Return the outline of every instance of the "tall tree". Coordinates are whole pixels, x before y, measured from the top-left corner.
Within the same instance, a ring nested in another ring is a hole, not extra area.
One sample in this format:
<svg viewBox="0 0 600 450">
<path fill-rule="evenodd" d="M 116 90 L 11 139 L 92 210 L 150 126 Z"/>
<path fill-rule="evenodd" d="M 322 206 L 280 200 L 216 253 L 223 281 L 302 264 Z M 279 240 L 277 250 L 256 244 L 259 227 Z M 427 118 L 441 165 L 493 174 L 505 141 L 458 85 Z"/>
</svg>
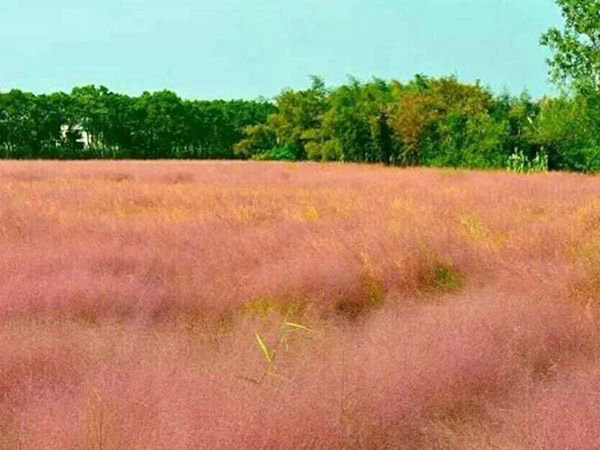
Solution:
<svg viewBox="0 0 600 450">
<path fill-rule="evenodd" d="M 306 157 L 306 144 L 320 140 L 323 115 L 328 107 L 328 91 L 323 80 L 313 75 L 311 87 L 303 91 L 284 90 L 275 100 L 278 112 L 269 117 L 269 125 L 276 131 L 278 145 L 288 146 L 291 150 L 295 159 L 302 159 Z"/>
<path fill-rule="evenodd" d="M 548 61 L 550 68 L 550 74 L 552 79 L 559 84 L 566 85 L 574 84 L 576 88 L 590 87 L 597 91 L 600 86 L 600 0 L 555 0 L 560 9 L 565 20 L 564 30 L 552 28 L 542 35 L 540 43 L 551 50 L 553 55 Z"/>
</svg>

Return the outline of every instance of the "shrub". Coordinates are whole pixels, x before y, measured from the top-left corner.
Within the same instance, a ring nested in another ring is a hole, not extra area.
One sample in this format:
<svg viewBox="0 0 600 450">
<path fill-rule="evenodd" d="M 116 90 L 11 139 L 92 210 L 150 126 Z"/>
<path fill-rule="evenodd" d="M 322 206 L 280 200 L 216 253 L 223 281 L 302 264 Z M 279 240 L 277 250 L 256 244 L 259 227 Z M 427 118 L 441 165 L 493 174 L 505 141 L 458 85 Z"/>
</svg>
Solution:
<svg viewBox="0 0 600 450">
<path fill-rule="evenodd" d="M 543 151 L 538 152 L 533 159 L 527 158 L 522 151 L 517 150 L 508 158 L 507 165 L 508 170 L 517 173 L 537 173 L 541 172 L 544 173 L 548 172 L 548 155 Z"/>
<path fill-rule="evenodd" d="M 268 151 L 255 154 L 252 157 L 253 160 L 263 161 L 266 160 L 289 161 L 293 161 L 297 160 L 297 156 L 294 150 L 293 146 L 285 145 L 281 147 L 276 147 Z"/>
</svg>

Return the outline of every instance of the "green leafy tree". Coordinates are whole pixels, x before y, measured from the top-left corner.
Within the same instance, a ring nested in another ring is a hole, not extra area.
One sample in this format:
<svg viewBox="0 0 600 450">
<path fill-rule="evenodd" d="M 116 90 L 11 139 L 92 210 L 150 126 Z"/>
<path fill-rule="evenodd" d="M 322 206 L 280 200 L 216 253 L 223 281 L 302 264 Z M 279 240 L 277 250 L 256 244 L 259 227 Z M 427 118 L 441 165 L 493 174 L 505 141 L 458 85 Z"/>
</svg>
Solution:
<svg viewBox="0 0 600 450">
<path fill-rule="evenodd" d="M 251 158 L 258 154 L 265 153 L 275 148 L 277 144 L 277 136 L 274 129 L 270 126 L 266 124 L 260 124 L 247 126 L 244 131 L 246 138 L 237 143 L 234 147 L 235 153 L 246 158 Z"/>
<path fill-rule="evenodd" d="M 600 81 L 600 0 L 555 0 L 560 9 L 565 20 L 565 25 L 562 31 L 556 28 L 552 28 L 542 35 L 540 43 L 549 48 L 553 54 L 552 58 L 548 59 L 552 79 L 559 83 L 573 83 L 577 86 L 591 85 L 597 91 Z"/>
<path fill-rule="evenodd" d="M 351 77 L 349 83 L 336 89 L 331 92 L 328 100 L 329 108 L 323 116 L 322 131 L 322 139 L 319 145 L 313 145 L 311 149 L 312 159 L 320 159 L 324 160 L 339 159 L 346 161 L 371 162 L 390 162 L 394 154 L 394 144 L 392 140 L 392 133 L 388 123 L 387 108 L 392 99 L 390 85 L 384 81 L 376 79 L 368 83 L 362 83 Z"/>
<path fill-rule="evenodd" d="M 531 137 L 548 156 L 548 165 L 550 169 L 590 172 L 600 171 L 600 146 L 598 116 L 600 108 L 584 96 L 570 96 L 564 95 L 555 99 L 545 99 L 542 103 L 541 110 L 536 125 L 536 133 Z"/>
<path fill-rule="evenodd" d="M 390 125 L 396 137 L 402 140 L 402 149 L 398 157 L 400 163 L 410 165 L 417 164 L 458 167 L 497 167 L 504 159 L 502 155 L 504 148 L 503 143 L 507 132 L 501 118 L 493 117 L 494 99 L 492 94 L 478 84 L 464 84 L 452 77 L 433 79 L 419 75 L 405 86 L 398 82 L 393 83 L 394 102 L 390 109 Z"/>
<path fill-rule="evenodd" d="M 17 90 L 11 90 L 10 92 L 0 95 L 0 134 L 2 153 L 5 158 L 37 158 L 44 157 L 47 149 L 58 144 L 60 138 L 60 120 L 58 114 L 51 108 L 48 96 L 37 96 Z"/>
<path fill-rule="evenodd" d="M 321 131 L 323 115 L 328 107 L 328 91 L 323 80 L 313 75 L 311 88 L 301 91 L 285 90 L 275 98 L 277 112 L 269 117 L 268 123 L 276 133 L 278 146 L 290 149 L 296 159 L 304 159 L 306 155 L 306 145 L 312 142 L 317 142 L 322 139 Z"/>
<path fill-rule="evenodd" d="M 255 101 L 234 100 L 230 101 L 200 101 L 186 102 L 190 123 L 188 140 L 193 151 L 192 157 L 219 159 L 226 158 L 248 158 L 258 152 L 268 150 L 274 146 L 274 130 L 265 125 L 269 116 L 277 111 L 273 104 L 263 99 Z"/>
<path fill-rule="evenodd" d="M 110 126 L 109 111 L 109 103 L 110 91 L 104 86 L 97 87 L 93 85 L 88 86 L 74 88 L 71 93 L 75 115 L 78 121 L 76 125 L 82 127 L 89 137 L 89 147 L 91 152 L 100 152 L 106 147 L 106 134 Z"/>
<path fill-rule="evenodd" d="M 569 88 L 560 98 L 543 100 L 532 140 L 539 144 L 548 155 L 548 165 L 552 169 L 587 171 L 599 171 L 600 165 L 600 0 L 556 0 L 565 21 L 563 29 L 551 28 L 541 38 L 541 44 L 548 47 L 552 52 L 552 57 L 548 61 L 552 80 L 563 88 Z"/>
</svg>

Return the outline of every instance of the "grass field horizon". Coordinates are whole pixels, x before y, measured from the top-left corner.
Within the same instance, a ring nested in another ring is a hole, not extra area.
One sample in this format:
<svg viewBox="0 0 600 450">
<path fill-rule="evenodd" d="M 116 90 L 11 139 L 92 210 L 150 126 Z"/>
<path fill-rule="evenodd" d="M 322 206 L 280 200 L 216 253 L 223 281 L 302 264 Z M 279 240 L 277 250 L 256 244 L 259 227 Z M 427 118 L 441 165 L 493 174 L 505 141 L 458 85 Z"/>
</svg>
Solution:
<svg viewBox="0 0 600 450">
<path fill-rule="evenodd" d="M 597 177 L 573 173 L 515 174 L 509 172 L 387 167 L 377 165 L 217 161 L 1 161 L 0 166 L 0 449 L 174 449 L 290 448 L 587 449 L 600 447 L 600 368 L 598 334 L 600 303 L 600 184 Z"/>
</svg>

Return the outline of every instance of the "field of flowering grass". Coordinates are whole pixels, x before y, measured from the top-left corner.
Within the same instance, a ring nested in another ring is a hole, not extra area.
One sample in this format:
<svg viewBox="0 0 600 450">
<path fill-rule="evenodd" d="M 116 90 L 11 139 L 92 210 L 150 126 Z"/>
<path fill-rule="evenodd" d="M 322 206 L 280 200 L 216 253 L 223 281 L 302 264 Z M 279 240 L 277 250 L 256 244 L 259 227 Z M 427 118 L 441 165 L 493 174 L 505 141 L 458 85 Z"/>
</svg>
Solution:
<svg viewBox="0 0 600 450">
<path fill-rule="evenodd" d="M 571 174 L 521 175 L 493 172 L 385 168 L 376 166 L 258 163 L 146 162 L 1 162 L 0 167 L 0 449 L 377 449 L 599 449 L 600 443 L 600 178 Z"/>
</svg>

